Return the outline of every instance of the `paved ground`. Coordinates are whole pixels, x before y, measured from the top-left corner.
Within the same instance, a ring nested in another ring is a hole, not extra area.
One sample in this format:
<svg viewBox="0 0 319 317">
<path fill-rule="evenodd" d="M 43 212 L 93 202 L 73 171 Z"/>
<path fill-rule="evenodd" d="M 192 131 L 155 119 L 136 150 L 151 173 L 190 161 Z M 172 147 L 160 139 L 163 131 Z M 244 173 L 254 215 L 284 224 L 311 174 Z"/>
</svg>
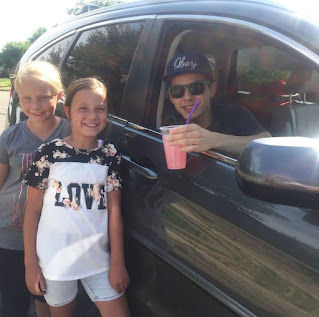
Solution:
<svg viewBox="0 0 319 317">
<path fill-rule="evenodd" d="M 6 118 L 8 106 L 9 100 L 9 91 L 0 91 L 0 135 L 5 127 Z"/>
</svg>

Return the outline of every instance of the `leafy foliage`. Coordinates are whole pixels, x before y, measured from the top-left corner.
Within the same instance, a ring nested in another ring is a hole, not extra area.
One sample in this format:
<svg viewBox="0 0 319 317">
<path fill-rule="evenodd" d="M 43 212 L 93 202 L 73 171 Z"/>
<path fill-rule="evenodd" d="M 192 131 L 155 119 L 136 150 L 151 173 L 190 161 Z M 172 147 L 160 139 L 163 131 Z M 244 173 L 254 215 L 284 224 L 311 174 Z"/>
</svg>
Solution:
<svg viewBox="0 0 319 317">
<path fill-rule="evenodd" d="M 83 5 L 96 5 L 100 7 L 105 7 L 113 5 L 122 3 L 122 0 L 90 0 L 92 1 L 86 0 L 80 0 L 80 1 L 76 3 L 75 7 L 68 9 L 67 13 L 70 15 L 75 14 L 78 12 Z"/>
<path fill-rule="evenodd" d="M 112 102 L 117 103 L 116 107 L 119 108 L 123 92 L 133 57 L 139 38 L 143 26 L 138 23 L 111 25 L 92 30 L 84 33 L 73 50 L 62 71 L 62 75 L 65 88 L 74 80 L 83 77 L 98 76 L 107 84 L 111 98 L 109 100 L 109 106 L 111 106 Z"/>
<path fill-rule="evenodd" d="M 45 28 L 41 27 L 36 30 L 26 41 L 22 41 L 16 42 L 15 41 L 9 42 L 3 47 L 1 52 L 0 53 L 0 65 L 3 67 L 11 69 L 15 67 L 25 52 L 35 40 L 43 34 L 46 30 Z"/>
<path fill-rule="evenodd" d="M 57 66 L 61 59 L 66 49 L 69 45 L 70 43 L 71 37 L 68 37 L 52 46 L 41 54 L 37 56 L 37 60 L 43 60 L 48 62 L 56 66 Z"/>
<path fill-rule="evenodd" d="M 47 29 L 43 27 L 38 28 L 30 37 L 29 37 L 27 41 L 32 44 L 33 43 L 44 33 L 48 30 Z"/>
<path fill-rule="evenodd" d="M 7 68 L 11 69 L 16 66 L 18 62 L 22 56 L 29 47 L 30 43 L 26 41 L 27 42 L 9 42 L 2 48 L 2 52 L 0 54 L 0 65 Z"/>
<path fill-rule="evenodd" d="M 286 80 L 289 78 L 291 71 L 272 69 L 264 69 L 257 66 L 250 67 L 244 66 L 237 69 L 238 80 L 239 80 L 241 90 L 250 91 L 256 86 L 260 85 L 264 83 L 269 82 L 280 79 Z"/>
</svg>

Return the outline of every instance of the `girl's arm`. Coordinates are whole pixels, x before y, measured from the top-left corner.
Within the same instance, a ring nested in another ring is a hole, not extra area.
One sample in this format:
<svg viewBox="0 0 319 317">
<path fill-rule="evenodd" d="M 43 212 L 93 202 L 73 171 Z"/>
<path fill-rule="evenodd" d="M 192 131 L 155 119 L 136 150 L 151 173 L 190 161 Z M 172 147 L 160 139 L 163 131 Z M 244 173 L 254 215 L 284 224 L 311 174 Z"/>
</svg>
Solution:
<svg viewBox="0 0 319 317">
<path fill-rule="evenodd" d="M 123 292 L 128 286 L 129 282 L 129 277 L 125 266 L 124 251 L 124 234 L 122 217 L 121 212 L 121 191 L 119 190 L 107 192 L 108 215 L 109 219 L 109 233 L 111 254 L 110 257 L 110 262 L 109 281 L 111 286 L 119 293 Z"/>
<path fill-rule="evenodd" d="M 44 194 L 44 190 L 42 190 L 29 186 L 28 189 L 28 195 L 26 203 L 23 232 L 24 238 L 25 259 L 26 277 L 26 283 L 31 293 L 38 295 L 44 295 L 46 290 L 45 281 L 40 267 L 38 263 L 38 259 L 36 249 L 36 243 L 37 231 L 39 222 L 41 215 Z"/>
<path fill-rule="evenodd" d="M 2 186 L 6 179 L 8 175 L 9 171 L 9 165 L 7 164 L 0 163 L 0 191 L 2 187 Z"/>
</svg>

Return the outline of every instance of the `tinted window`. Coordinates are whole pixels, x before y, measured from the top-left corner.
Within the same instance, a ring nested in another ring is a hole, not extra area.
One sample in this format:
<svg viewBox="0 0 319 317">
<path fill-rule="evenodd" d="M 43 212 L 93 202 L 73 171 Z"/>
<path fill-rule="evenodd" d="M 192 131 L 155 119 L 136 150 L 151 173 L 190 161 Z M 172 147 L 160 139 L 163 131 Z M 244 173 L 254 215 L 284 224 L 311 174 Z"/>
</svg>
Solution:
<svg viewBox="0 0 319 317">
<path fill-rule="evenodd" d="M 314 119 L 319 115 L 319 74 L 309 62 L 297 55 L 291 50 L 284 51 L 275 47 L 276 43 L 272 46 L 257 46 L 238 50 L 237 63 L 237 78 L 238 82 L 237 93 L 237 99 L 241 105 L 247 107 L 264 126 L 271 132 L 273 136 L 287 136 L 294 135 L 298 136 L 315 137 L 319 137 L 319 129 Z"/>
<path fill-rule="evenodd" d="M 65 88 L 74 80 L 82 77 L 97 76 L 104 80 L 108 86 L 110 99 L 109 100 L 109 113 L 118 114 L 120 110 L 121 102 L 132 61 L 144 23 L 140 22 L 107 25 L 107 26 L 87 31 L 82 33 L 73 50 L 62 70 Z"/>
<path fill-rule="evenodd" d="M 238 50 L 237 68 L 238 84 L 238 90 L 245 92 L 254 93 L 257 91 L 259 94 L 263 93 L 272 92 L 279 94 L 286 95 L 291 94 L 293 100 L 302 97 L 305 101 L 318 102 L 319 84 L 318 72 L 304 62 L 286 52 L 270 46 L 264 46 Z M 279 85 L 271 87 L 268 84 L 272 82 Z M 298 93 L 306 96 L 293 96 Z M 280 83 L 282 88 L 280 92 Z"/>
<path fill-rule="evenodd" d="M 36 57 L 36 61 L 37 60 L 45 61 L 57 66 L 61 60 L 63 56 L 71 41 L 72 37 L 68 37 L 52 46 L 48 49 Z M 63 105 L 64 103 L 64 98 L 57 103 L 56 112 L 55 114 L 59 116 L 64 117 Z M 22 115 L 24 115 L 23 112 Z"/>
<path fill-rule="evenodd" d="M 186 24 L 184 30 L 175 26 L 176 34 L 174 38 L 170 35 L 168 40 L 172 41 L 164 48 L 169 47 L 168 56 L 166 63 L 174 56 L 186 53 L 198 53 L 207 57 L 210 62 L 211 69 L 214 80 L 213 86 L 206 88 L 204 100 L 200 105 L 205 111 L 205 117 L 198 111 L 194 123 L 201 124 L 209 130 L 218 133 L 239 136 L 255 136 L 265 131 L 256 120 L 250 112 L 235 105 L 237 104 L 224 106 L 223 103 L 228 103 L 225 99 L 227 92 L 227 84 L 228 72 L 231 66 L 232 52 L 232 47 L 242 46 L 240 38 L 245 36 L 235 28 L 225 25 L 217 23 L 212 24 L 194 25 L 192 29 Z M 161 117 L 162 121 L 157 120 L 157 128 L 161 125 L 180 124 L 185 123 L 187 111 L 183 110 L 183 106 L 195 103 L 196 98 L 200 99 L 202 97 L 188 97 L 188 95 L 183 95 L 185 99 L 173 98 L 168 98 L 169 94 L 164 94 L 163 88 L 161 97 L 164 104 L 162 116 L 157 115 L 157 119 Z M 225 146 L 225 150 L 220 148 L 215 150 L 232 157 L 236 158 L 241 148 L 241 145 L 234 144 Z M 185 80 L 189 83 L 189 79 L 180 79 L 174 81 L 181 83 Z M 201 80 L 206 80 L 203 74 Z M 161 103 L 159 109 L 161 111 Z"/>
<path fill-rule="evenodd" d="M 58 65 L 66 49 L 69 45 L 72 37 L 68 37 L 52 46 L 48 49 L 36 57 L 36 60 L 42 60 L 52 63 L 50 64 Z"/>
<path fill-rule="evenodd" d="M 276 80 L 287 80 L 291 73 L 291 69 L 288 65 L 296 64 L 296 59 L 284 52 L 273 47 L 268 46 L 266 47 L 256 47 L 244 49 L 240 49 L 238 52 L 237 68 L 238 80 L 238 88 L 243 91 L 250 92 L 257 86 Z"/>
</svg>

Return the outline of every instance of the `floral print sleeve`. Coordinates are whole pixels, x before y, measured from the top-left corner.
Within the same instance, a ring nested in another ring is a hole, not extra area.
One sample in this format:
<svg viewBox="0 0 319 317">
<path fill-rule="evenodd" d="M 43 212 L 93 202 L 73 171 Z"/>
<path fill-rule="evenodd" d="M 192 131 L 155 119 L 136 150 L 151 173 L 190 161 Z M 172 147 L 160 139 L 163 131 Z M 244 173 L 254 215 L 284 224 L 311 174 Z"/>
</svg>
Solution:
<svg viewBox="0 0 319 317">
<path fill-rule="evenodd" d="M 35 155 L 33 162 L 26 176 L 25 175 L 24 183 L 30 186 L 40 189 L 46 189 L 47 187 L 50 164 L 48 158 L 48 154 L 47 147 L 44 143 L 43 145 L 39 147 L 38 151 Z"/>
<path fill-rule="evenodd" d="M 104 144 L 104 148 L 103 151 L 107 157 L 109 157 L 110 160 L 108 166 L 109 164 L 108 174 L 106 184 L 106 188 L 107 192 L 119 190 L 122 188 L 122 180 L 120 174 L 120 167 L 121 157 L 119 153 L 117 151 L 114 145 L 110 143 L 106 144 Z"/>
<path fill-rule="evenodd" d="M 32 165 L 25 178 L 24 183 L 33 187 L 40 189 L 48 189 L 48 181 L 50 169 L 50 166 L 58 162 L 77 162 L 87 164 L 98 164 L 108 166 L 108 173 L 106 183 L 106 192 L 120 190 L 122 186 L 122 180 L 120 174 L 120 163 L 121 157 L 113 144 L 104 141 L 100 147 L 90 150 L 83 150 L 74 148 L 66 143 L 64 140 L 56 139 L 48 143 L 41 146 L 35 156 Z"/>
</svg>

